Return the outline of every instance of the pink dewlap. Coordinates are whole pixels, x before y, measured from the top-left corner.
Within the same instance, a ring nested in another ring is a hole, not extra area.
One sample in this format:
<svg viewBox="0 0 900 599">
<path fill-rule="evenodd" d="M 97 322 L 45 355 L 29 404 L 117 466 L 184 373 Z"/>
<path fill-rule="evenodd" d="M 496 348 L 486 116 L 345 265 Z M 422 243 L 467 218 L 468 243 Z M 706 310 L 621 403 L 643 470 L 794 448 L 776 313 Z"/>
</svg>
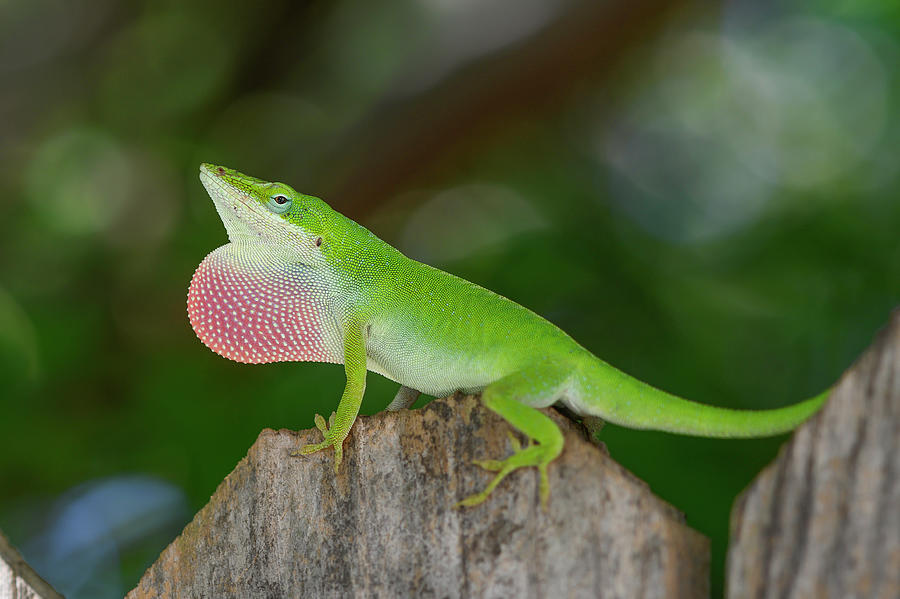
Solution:
<svg viewBox="0 0 900 599">
<path fill-rule="evenodd" d="M 191 325 L 202 342 L 215 352 L 227 358 L 244 363 L 264 363 L 282 361 L 340 362 L 336 352 L 337 340 L 323 328 L 326 286 L 321 282 L 313 280 L 312 271 L 304 266 L 263 269 L 236 255 L 228 245 L 209 255 L 197 269 L 190 284 L 187 307 Z"/>
</svg>

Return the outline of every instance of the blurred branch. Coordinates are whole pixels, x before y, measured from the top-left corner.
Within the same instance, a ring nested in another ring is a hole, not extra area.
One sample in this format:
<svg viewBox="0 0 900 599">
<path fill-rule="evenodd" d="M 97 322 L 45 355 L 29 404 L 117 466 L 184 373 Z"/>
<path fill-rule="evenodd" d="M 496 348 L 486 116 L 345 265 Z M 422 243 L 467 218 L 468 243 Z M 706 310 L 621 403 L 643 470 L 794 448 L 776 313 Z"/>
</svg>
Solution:
<svg viewBox="0 0 900 599">
<path fill-rule="evenodd" d="M 428 178 L 475 145 L 484 143 L 523 121 L 536 120 L 555 110 L 586 81 L 595 86 L 609 76 L 613 68 L 633 44 L 648 37 L 679 4 L 660 0 L 648 0 L 640 2 L 581 2 L 535 35 L 502 51 L 491 54 L 461 70 L 426 92 L 408 100 L 381 105 L 337 143 L 331 154 L 342 158 L 325 162 L 335 165 L 347 165 L 346 170 L 327 173 L 323 187 L 329 200 L 354 215 L 364 214 L 386 198 L 409 186 L 413 180 Z"/>
</svg>

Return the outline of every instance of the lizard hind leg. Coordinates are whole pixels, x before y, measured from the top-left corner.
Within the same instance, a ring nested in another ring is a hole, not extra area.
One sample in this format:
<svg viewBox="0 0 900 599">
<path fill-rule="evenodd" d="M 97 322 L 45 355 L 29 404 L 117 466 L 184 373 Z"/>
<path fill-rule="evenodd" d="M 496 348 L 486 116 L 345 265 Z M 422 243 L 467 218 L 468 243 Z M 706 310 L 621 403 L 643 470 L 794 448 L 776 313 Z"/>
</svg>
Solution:
<svg viewBox="0 0 900 599">
<path fill-rule="evenodd" d="M 539 490 L 542 507 L 546 509 L 549 496 L 548 464 L 562 453 L 564 439 L 557 425 L 547 416 L 532 406 L 551 406 L 567 387 L 570 371 L 557 365 L 541 364 L 509 375 L 485 388 L 481 398 L 485 405 L 530 439 L 525 447 L 519 447 L 517 442 L 513 444 L 514 454 L 503 460 L 478 460 L 473 463 L 483 468 L 497 473 L 485 489 L 458 502 L 456 506 L 474 506 L 482 503 L 506 476 L 519 468 L 531 466 L 537 467 L 540 477 Z"/>
<path fill-rule="evenodd" d="M 402 385 L 398 391 L 395 397 L 389 405 L 384 409 L 387 411 L 396 411 L 410 408 L 418 399 L 421 394 L 421 392 L 415 389 Z"/>
</svg>

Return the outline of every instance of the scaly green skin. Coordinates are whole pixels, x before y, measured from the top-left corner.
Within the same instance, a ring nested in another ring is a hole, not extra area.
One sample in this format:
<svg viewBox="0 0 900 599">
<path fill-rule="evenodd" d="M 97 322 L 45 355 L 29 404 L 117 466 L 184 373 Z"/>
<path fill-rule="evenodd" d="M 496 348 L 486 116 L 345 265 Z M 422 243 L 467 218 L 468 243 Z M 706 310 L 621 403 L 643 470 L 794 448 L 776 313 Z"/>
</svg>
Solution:
<svg viewBox="0 0 900 599">
<path fill-rule="evenodd" d="M 483 402 L 531 440 L 506 460 L 484 460 L 477 464 L 498 473 L 484 491 L 459 502 L 468 507 L 482 502 L 505 475 L 522 466 L 536 466 L 540 473 L 540 495 L 545 506 L 549 493 L 546 466 L 562 452 L 563 438 L 557 426 L 537 409 L 560 402 L 579 415 L 597 417 L 623 426 L 710 437 L 756 437 L 788 432 L 815 412 L 826 399 L 827 393 L 782 409 L 740 412 L 686 401 L 642 383 L 597 358 L 555 326 L 524 307 L 479 286 L 409 258 L 316 198 L 302 194 L 283 184 L 265 182 L 224 167 L 203 164 L 200 175 L 228 231 L 230 243 L 211 253 L 195 274 L 188 300 L 191 322 L 201 339 L 216 352 L 235 360 L 254 363 L 289 360 L 313 360 L 343 363 L 348 381 L 331 423 L 317 415 L 315 421 L 325 438 L 321 443 L 305 446 L 294 454 L 308 454 L 333 446 L 336 471 L 342 460 L 342 445 L 355 420 L 364 393 L 366 370 L 372 370 L 402 384 L 388 410 L 410 406 L 421 392 L 440 397 L 456 391 L 481 392 Z"/>
</svg>

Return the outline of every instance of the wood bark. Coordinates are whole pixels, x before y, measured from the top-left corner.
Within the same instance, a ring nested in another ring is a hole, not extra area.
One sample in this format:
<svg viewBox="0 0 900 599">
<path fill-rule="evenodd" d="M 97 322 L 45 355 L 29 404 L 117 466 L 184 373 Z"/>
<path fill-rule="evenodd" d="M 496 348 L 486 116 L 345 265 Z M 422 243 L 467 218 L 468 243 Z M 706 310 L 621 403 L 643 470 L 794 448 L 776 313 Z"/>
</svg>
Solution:
<svg viewBox="0 0 900 599">
<path fill-rule="evenodd" d="M 0 531 L 0 599 L 62 599 L 62 597 L 27 564 L 19 553 Z"/>
<path fill-rule="evenodd" d="M 802 425 L 782 449 L 776 461 L 765 469 L 739 498 L 732 512 L 732 529 L 727 570 L 728 598 L 873 598 L 896 599 L 900 596 L 900 405 L 900 311 L 895 311 L 889 325 L 873 345 L 839 381 L 822 411 Z"/>
<path fill-rule="evenodd" d="M 567 443 L 563 454 L 550 466 L 550 510 L 540 508 L 535 469 L 512 473 L 482 506 L 458 510 L 452 504 L 485 486 L 492 475 L 470 464 L 473 459 L 502 457 L 512 452 L 508 425 L 470 396 L 436 400 L 421 410 L 384 413 L 358 419 L 345 445 L 344 463 L 335 475 L 332 452 L 290 458 L 290 451 L 321 438 L 318 431 L 264 430 L 245 458 L 223 482 L 208 503 L 146 573 L 128 597 L 466 597 L 708 597 L 709 540 L 686 526 L 681 514 L 651 494 L 650 489 L 587 440 L 580 428 L 553 411 L 547 411 L 563 428 Z"/>
</svg>

